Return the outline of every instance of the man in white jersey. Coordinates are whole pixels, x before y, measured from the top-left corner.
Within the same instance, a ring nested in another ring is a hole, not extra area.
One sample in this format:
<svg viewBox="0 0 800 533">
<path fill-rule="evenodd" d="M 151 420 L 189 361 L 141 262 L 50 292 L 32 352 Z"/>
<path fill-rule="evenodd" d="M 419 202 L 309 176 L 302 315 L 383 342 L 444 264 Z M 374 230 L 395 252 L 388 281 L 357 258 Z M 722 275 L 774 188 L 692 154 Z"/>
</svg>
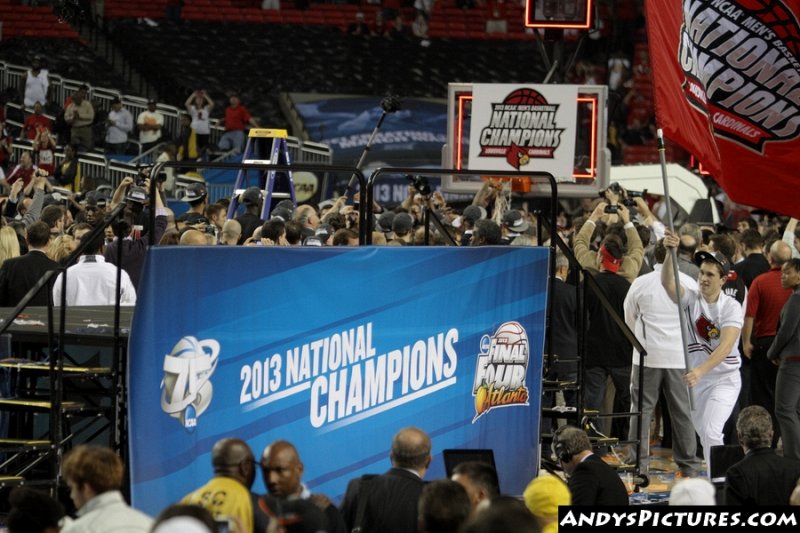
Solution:
<svg viewBox="0 0 800 533">
<path fill-rule="evenodd" d="M 694 257 L 695 262 L 700 268 L 697 291 L 681 285 L 680 296 L 682 310 L 685 314 L 690 365 L 685 378 L 694 396 L 693 423 L 702 443 L 705 458 L 708 463 L 711 446 L 723 445 L 723 428 L 736 403 L 741 385 L 740 375 L 738 370 L 740 363 L 738 348 L 739 337 L 743 323 L 742 307 L 737 301 L 721 292 L 730 271 L 730 264 L 721 253 L 698 252 Z M 662 283 L 673 301 L 678 301 L 672 257 L 669 253 L 662 269 Z M 680 239 L 669 231 L 663 241 L 667 249 L 677 248 Z"/>
<path fill-rule="evenodd" d="M 654 271 L 638 277 L 633 281 L 624 302 L 625 319 L 627 324 L 641 341 L 648 355 L 643 359 L 634 347 L 631 383 L 631 411 L 639 411 L 639 365 L 644 365 L 644 388 L 642 396 L 641 421 L 643 430 L 640 442 L 640 464 L 643 471 L 648 472 L 649 462 L 650 423 L 661 391 L 663 392 L 669 411 L 673 435 L 673 457 L 681 472 L 688 477 L 693 477 L 700 468 L 700 462 L 696 455 L 696 438 L 689 405 L 689 394 L 684 380 L 685 364 L 682 346 L 674 341 L 680 333 L 679 313 L 678 308 L 661 285 L 661 272 L 667 253 L 662 240 L 657 241 L 654 251 Z M 698 286 L 694 279 L 681 272 L 681 284 L 688 289 L 697 290 Z M 640 439 L 637 421 L 633 419 L 630 426 L 629 441 Z"/>
</svg>

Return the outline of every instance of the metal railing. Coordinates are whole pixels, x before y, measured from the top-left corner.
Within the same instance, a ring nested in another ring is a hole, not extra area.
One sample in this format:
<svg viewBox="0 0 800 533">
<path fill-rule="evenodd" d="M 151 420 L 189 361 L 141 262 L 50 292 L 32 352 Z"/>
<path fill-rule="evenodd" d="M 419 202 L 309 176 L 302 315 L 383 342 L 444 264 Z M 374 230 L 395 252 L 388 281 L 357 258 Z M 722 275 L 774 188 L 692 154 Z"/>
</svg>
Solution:
<svg viewBox="0 0 800 533">
<path fill-rule="evenodd" d="M 397 175 L 406 176 L 410 175 L 441 176 L 465 176 L 488 175 L 506 178 L 526 178 L 534 182 L 539 182 L 546 180 L 551 189 L 551 225 L 556 228 L 557 204 L 557 183 L 551 174 L 543 172 L 493 171 L 483 171 L 477 172 L 473 170 L 437 169 L 404 168 L 378 168 L 371 174 L 367 184 L 367 198 L 360 203 L 372 206 L 374 199 L 374 185 L 381 178 L 387 175 Z M 371 243 L 372 231 L 374 224 L 374 217 L 361 217 L 361 231 L 366 233 L 364 237 L 365 242 Z M 551 271 L 555 272 L 555 250 L 553 249 L 551 260 Z"/>
<path fill-rule="evenodd" d="M 28 68 L 23 66 L 2 62 L 0 64 L 2 67 L 2 71 L 0 74 L 0 80 L 4 89 L 12 88 L 19 92 L 21 97 L 24 92 L 25 84 Z"/>
<path fill-rule="evenodd" d="M 119 98 L 123 106 L 130 111 L 135 122 L 140 113 L 147 109 L 148 98 L 124 94 L 116 89 L 92 86 L 86 82 L 62 77 L 58 74 L 48 73 L 50 85 L 49 98 L 60 106 L 83 85 L 88 86 L 88 98 L 98 110 L 108 111 L 112 99 Z M 139 155 L 131 161 L 119 162 L 95 152 L 78 155 L 82 175 L 87 175 L 96 180 L 103 179 L 116 188 L 123 177 L 137 171 L 137 165 L 154 164 L 159 148 L 141 154 L 141 146 L 135 138 L 130 138 L 128 142 L 133 146 L 139 146 Z M 332 149 L 324 144 L 301 140 L 295 137 L 287 137 L 287 144 L 292 162 L 322 165 L 330 165 L 332 158 Z M 28 67 L 0 61 L 0 86 L 14 88 L 19 94 L 20 102 L 8 102 L 7 106 L 23 113 L 27 112 L 21 104 Z M 175 134 L 179 131 L 180 119 L 183 108 L 165 104 L 157 104 L 157 108 L 164 116 L 164 131 Z M 232 196 L 234 184 L 207 183 L 209 197 L 218 199 Z M 215 118 L 210 120 L 210 146 L 215 146 L 224 133 L 220 120 Z M 31 142 L 17 139 L 12 145 L 12 156 L 16 162 L 23 151 L 32 151 Z M 232 151 L 218 156 L 212 163 L 222 163 L 232 156 Z M 56 165 L 64 160 L 63 146 L 55 151 Z M 8 124 L 21 129 L 24 123 L 9 119 Z M 193 165 L 203 169 L 203 164 Z M 48 115 L 54 123 L 55 117 Z"/>
<path fill-rule="evenodd" d="M 104 180 L 109 180 L 109 167 L 111 163 L 106 157 L 101 154 L 91 153 L 84 153 L 79 155 L 78 160 L 80 168 L 80 175 L 90 177 L 93 181 Z M 12 143 L 12 155 L 17 162 L 23 151 L 32 151 L 32 142 L 25 140 L 17 140 Z M 65 155 L 63 148 L 54 151 L 55 165 L 59 165 L 63 162 Z M 117 187 L 118 182 L 112 184 Z"/>
</svg>

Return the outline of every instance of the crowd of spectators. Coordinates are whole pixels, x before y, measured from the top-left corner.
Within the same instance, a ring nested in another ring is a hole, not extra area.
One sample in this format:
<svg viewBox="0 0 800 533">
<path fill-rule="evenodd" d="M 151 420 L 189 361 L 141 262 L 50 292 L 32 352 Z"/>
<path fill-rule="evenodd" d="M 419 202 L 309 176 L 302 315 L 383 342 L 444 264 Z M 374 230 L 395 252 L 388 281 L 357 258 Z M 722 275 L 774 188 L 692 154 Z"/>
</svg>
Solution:
<svg viewBox="0 0 800 533">
<path fill-rule="evenodd" d="M 305 470 L 299 451 L 291 442 L 280 440 L 269 443 L 258 459 L 246 441 L 238 438 L 224 438 L 216 442 L 211 451 L 212 478 L 196 481 L 198 488 L 169 502 L 155 519 L 127 505 L 122 492 L 124 466 L 120 457 L 109 448 L 80 444 L 65 454 L 61 472 L 68 487 L 76 517 L 66 516 L 65 506 L 34 489 L 20 488 L 12 491 L 8 524 L 10 533 L 53 530 L 71 533 L 90 531 L 101 533 L 123 529 L 132 533 L 194 532 L 199 533 L 344 533 L 351 530 L 369 533 L 440 533 L 509 531 L 533 533 L 554 531 L 559 505 L 570 504 L 570 490 L 564 481 L 549 474 L 534 478 L 525 491 L 524 500 L 501 494 L 497 473 L 489 463 L 467 462 L 459 464 L 451 479 L 424 480 L 433 456 L 431 439 L 423 430 L 409 426 L 395 433 L 388 451 L 391 467 L 387 472 L 365 475 L 351 480 L 340 506 L 302 481 Z M 253 492 L 254 480 L 260 473 L 267 491 L 264 495 Z"/>
<path fill-rule="evenodd" d="M 646 469 L 650 442 L 672 439 L 679 468 L 687 476 L 696 476 L 700 468 L 697 454 L 708 462 L 710 446 L 740 441 L 752 449 L 775 447 L 780 437 L 785 458 L 800 461 L 797 379 L 797 338 L 789 330 L 798 319 L 796 294 L 800 283 L 800 231 L 796 220 L 772 214 L 753 215 L 714 191 L 724 210 L 723 225 L 681 224 L 674 235 L 666 230 L 656 198 L 632 198 L 620 187 L 610 187 L 601 198 L 562 203 L 556 230 L 572 250 L 579 265 L 557 258 L 561 283 L 570 284 L 569 270 L 579 266 L 593 273 L 604 297 L 644 343 L 649 356 L 642 362 L 594 292 L 585 294 L 589 317 L 582 383 L 586 408 L 592 411 L 642 409 L 644 438 L 641 449 Z M 261 187 L 247 188 L 237 199 L 243 210 L 228 219 L 229 198 L 212 203 L 202 182 L 187 188 L 182 198 L 189 210 L 177 218 L 168 207 L 164 193 L 172 183 L 157 176 L 159 192 L 153 200 L 146 196 L 148 177 L 126 177 L 115 191 L 97 187 L 81 175 L 77 153 L 95 149 L 95 111 L 83 88 L 63 105 L 63 116 L 53 124 L 42 112 L 48 100 L 47 71 L 36 61 L 27 76 L 24 102 L 31 110 L 17 136 L 33 141 L 33 150 L 11 161 L 11 133 L 0 115 L 0 170 L 3 188 L 0 236 L 0 306 L 15 306 L 44 272 L 61 267 L 78 244 L 85 244 L 82 257 L 66 270 L 67 292 L 62 294 L 60 279 L 32 302 L 41 305 L 64 298 L 68 305 L 112 304 L 118 297 L 123 305 L 134 305 L 149 230 L 159 245 L 272 246 L 355 246 L 359 241 L 358 195 L 352 203 L 345 195 L 313 206 L 277 201 L 262 219 L 264 197 Z M 550 231 L 541 231 L 535 214 L 509 204 L 502 182 L 487 181 L 468 207 L 454 209 L 438 191 L 426 196 L 410 185 L 406 200 L 394 210 L 377 204 L 367 207 L 373 218 L 372 244 L 394 246 L 432 244 L 537 246 L 550 244 Z M 654 116 L 646 82 L 649 72 L 646 48 L 636 47 L 635 35 L 641 28 L 641 14 L 633 10 L 619 24 L 631 31 L 598 36 L 617 48 L 606 61 L 603 55 L 582 59 L 568 81 L 579 83 L 607 83 L 610 89 L 609 144 L 616 162 L 628 146 L 647 145 L 653 141 Z M 203 157 L 208 148 L 208 118 L 214 106 L 206 91 L 198 90 L 187 98 L 185 131 L 165 132 L 154 99 L 147 110 L 134 118 L 115 100 L 102 123 L 106 150 L 125 152 L 136 124 L 143 149 L 157 146 L 174 132 L 177 159 Z M 234 94 L 225 110 L 225 130 L 219 150 L 241 150 L 247 127 L 259 124 Z M 693 368 L 687 374 L 673 345 L 681 332 L 677 318 L 662 313 L 680 293 L 688 297 Z M 382 10 L 370 25 L 359 14 L 347 33 L 395 38 L 406 30 L 400 14 Z M 743 440 L 734 423 L 741 409 L 764 434 L 765 423 L 748 406 L 762 406 L 770 418 L 769 446 L 750 438 Z M 124 201 L 122 220 L 109 233 L 88 237 L 104 216 Z M 639 427 L 622 418 L 603 430 L 622 440 L 639 438 Z M 654 392 L 638 407 L 638 365 L 646 366 L 645 383 L 655 380 Z M 425 22 L 431 7 L 420 4 L 414 33 L 426 40 Z M 452 487 L 431 484 L 429 497 L 461 498 Z M 700 398 L 697 411 L 689 415 L 685 383 Z M 433 212 L 445 228 L 430 227 L 427 243 L 424 212 Z M 246 442 L 226 443 L 225 453 L 248 454 Z M 122 247 L 122 285 L 117 289 L 115 264 Z M 570 306 L 563 291 L 554 291 L 554 307 Z M 66 159 L 56 165 L 54 154 L 57 145 L 65 145 Z M 565 465 L 585 449 L 568 449 Z M 155 210 L 155 227 L 147 228 L 149 210 Z M 608 379 L 613 383 L 614 398 L 605 398 Z M 682 273 L 679 288 L 671 277 L 675 268 Z M 584 445 L 581 434 L 568 442 Z M 475 493 L 465 491 L 474 508 Z M 701 436 L 699 448 L 694 441 L 695 431 Z M 429 502 L 420 509 L 438 509 Z M 784 463 L 782 472 L 795 472 Z M 563 328 L 576 327 L 564 319 Z M 654 305 L 654 294 L 664 296 Z"/>
<path fill-rule="evenodd" d="M 123 494 L 124 463 L 112 449 L 80 443 L 65 454 L 60 471 L 68 487 L 72 506 L 65 506 L 33 488 L 21 487 L 10 493 L 7 523 L 10 533 L 34 531 L 93 532 L 102 533 L 124 529 L 132 533 L 294 533 L 344 533 L 351 530 L 367 533 L 490 533 L 495 532 L 552 533 L 558 530 L 559 507 L 572 505 L 601 507 L 628 505 L 628 492 L 619 475 L 594 452 L 586 431 L 566 425 L 556 433 L 552 452 L 568 477 L 567 481 L 549 472 L 534 476 L 520 497 L 502 494 L 498 473 L 490 463 L 470 461 L 460 463 L 444 479 L 426 479 L 435 452 L 429 434 L 416 427 L 401 428 L 393 437 L 387 454 L 391 465 L 388 471 L 352 478 L 339 505 L 303 482 L 306 471 L 299 451 L 289 440 L 273 440 L 258 457 L 244 439 L 226 437 L 214 443 L 210 454 L 212 477 L 190 481 L 198 487 L 167 502 L 155 518 L 128 505 Z M 800 504 L 800 487 L 796 487 L 800 462 L 778 456 L 768 447 L 773 433 L 770 416 L 761 406 L 750 406 L 739 415 L 736 426 L 747 456 L 728 470 L 729 480 L 725 489 L 726 505 Z M 714 489 L 706 479 L 689 479 L 676 483 L 669 505 L 715 505 Z M 254 493 L 254 483 L 259 473 L 267 493 Z M 75 508 L 74 518 L 65 512 L 65 507 Z"/>
<path fill-rule="evenodd" d="M 683 476 L 697 477 L 703 458 L 708 466 L 712 446 L 739 443 L 747 450 L 776 448 L 781 434 L 783 455 L 780 467 L 784 473 L 797 471 L 797 398 L 789 390 L 794 374 L 796 309 L 788 303 L 800 284 L 796 278 L 800 241 L 796 219 L 771 215 L 742 219 L 736 228 L 685 223 L 668 232 L 644 198 L 627 198 L 627 192 L 613 184 L 594 208 L 587 201 L 571 222 L 575 229 L 570 236 L 574 253 L 582 269 L 597 271 L 594 277 L 606 301 L 624 320 L 648 353 L 643 362 L 621 331 L 613 322 L 607 308 L 593 303 L 597 297 L 589 290 L 585 297 L 588 317 L 582 389 L 590 420 L 594 411 L 633 412 L 638 411 L 639 365 L 645 365 L 641 447 L 643 471 L 648 471 L 649 444 L 662 441 L 671 448 Z M 764 411 L 758 422 L 761 435 L 757 441 L 735 424 L 740 411 L 752 418 L 754 406 Z M 640 428 L 617 423 L 603 429 L 621 440 L 637 441 Z M 685 312 L 689 368 L 683 359 L 679 313 Z M 554 314 L 560 306 L 573 306 L 561 291 L 554 291 Z M 574 358 L 577 347 L 563 344 L 558 357 Z M 608 377 L 613 384 L 614 397 L 603 400 Z M 781 498 L 770 501 L 789 501 L 785 482 L 780 489 Z M 676 289 L 674 269 L 681 271 L 680 291 Z M 673 303 L 679 291 L 682 296 L 682 311 Z M 787 474 L 791 488 L 797 480 L 796 474 Z M 595 420 L 587 426 L 595 433 L 600 423 Z M 777 375 L 782 375 L 780 393 L 776 393 Z M 675 250 L 678 263 L 673 263 L 670 250 Z M 694 409 L 690 409 L 689 393 L 693 395 Z M 662 417 L 664 424 L 650 422 Z M 765 495 L 759 502 L 769 501 Z"/>
<path fill-rule="evenodd" d="M 579 265 L 592 273 L 601 291 L 586 293 L 585 304 L 589 318 L 582 384 L 586 409 L 596 411 L 611 403 L 617 413 L 631 409 L 631 370 L 639 361 L 632 359 L 632 347 L 600 301 L 600 293 L 646 344 L 649 368 L 682 368 L 677 357 L 658 358 L 681 332 L 676 321 L 656 318 L 663 335 L 655 335 L 648 298 L 662 290 L 653 271 L 672 272 L 672 263 L 665 250 L 676 248 L 678 269 L 687 277 L 680 283 L 699 303 L 689 331 L 690 351 L 695 350 L 696 366 L 687 378 L 697 394 L 703 384 L 718 392 L 723 373 L 729 386 L 722 406 L 715 404 L 713 423 L 697 412 L 694 421 L 707 462 L 711 446 L 733 442 L 732 422 L 739 410 L 754 402 L 771 412 L 777 430 L 789 422 L 776 415 L 777 368 L 767 361 L 768 350 L 778 331 L 778 318 L 794 287 L 780 287 L 781 270 L 797 254 L 800 235 L 796 220 L 770 216 L 742 219 L 737 229 L 684 223 L 673 237 L 654 213 L 653 199 L 628 198 L 627 191 L 613 183 L 601 198 L 583 200 L 575 211 L 564 208 L 558 218 L 558 235 L 569 244 Z M 10 245 L 4 247 L 0 277 L 5 306 L 19 303 L 9 295 L 23 295 L 36 279 L 19 280 L 12 257 L 32 253 L 46 255 L 50 262 L 40 261 L 42 269 L 54 268 L 79 243 L 85 244 L 83 255 L 67 271 L 67 305 L 111 304 L 115 299 L 117 250 L 122 242 L 122 286 L 119 294 L 123 305 L 134 305 L 149 230 L 160 245 L 277 246 L 354 246 L 359 244 L 358 194 L 351 203 L 345 195 L 319 205 L 295 205 L 288 199 L 273 204 L 262 220 L 264 194 L 257 185 L 244 190 L 236 200 L 243 209 L 228 220 L 229 199 L 211 203 L 204 183 L 189 185 L 182 198 L 189 210 L 175 218 L 163 195 L 164 179 L 158 179 L 159 192 L 152 203 L 146 194 L 149 181 L 145 176 L 125 178 L 110 198 L 103 190 L 85 190 L 72 194 L 53 192 L 52 176 L 30 165 L 26 156 L 19 172 L 10 176 L 10 193 L 4 200 L 3 221 Z M 549 245 L 549 232 L 538 233 L 536 215 L 511 206 L 502 182 L 487 180 L 467 208 L 454 209 L 440 192 L 424 195 L 411 184 L 405 201 L 393 210 L 375 203 L 369 210 L 373 220 L 372 244 L 394 246 L 455 243 L 461 245 Z M 694 448 L 685 435 L 686 418 L 681 416 L 688 399 L 674 390 L 684 378 L 671 372 L 662 386 L 669 390 L 670 412 L 682 470 L 695 475 Z M 127 204 L 112 233 L 98 234 L 87 245 L 86 234 L 122 201 Z M 604 430 L 621 439 L 637 436 L 638 430 L 622 419 Z M 649 433 L 649 418 L 656 410 L 657 395 L 646 395 L 644 434 Z M 31 228 L 39 221 L 48 227 L 49 241 L 46 245 Z M 426 210 L 443 224 L 428 227 L 428 243 L 423 222 Z M 604 399 L 608 377 L 616 390 L 613 401 Z M 156 227 L 146 228 L 150 209 L 155 209 Z M 638 290 L 639 280 L 654 279 L 649 290 Z M 58 281 L 52 292 L 57 304 L 63 295 Z M 783 448 L 793 454 L 799 443 L 789 442 Z M 719 285 L 717 293 L 710 292 L 709 285 Z M 782 401 L 795 401 L 784 392 Z M 793 425 L 786 435 L 797 435 Z M 9 287 L 11 278 L 21 286 Z M 554 307 L 562 305 L 557 293 Z"/>
<path fill-rule="evenodd" d="M 295 206 L 289 200 L 275 204 L 266 219 L 260 218 L 263 211 L 263 191 L 257 187 L 246 189 L 237 200 L 243 211 L 228 219 L 229 199 L 209 203 L 207 187 L 199 182 L 188 187 L 181 198 L 188 209 L 177 219 L 167 205 L 164 189 L 169 185 L 163 174 L 158 181 L 159 193 L 152 203 L 147 196 L 148 180 L 143 176 L 124 178 L 114 192 L 106 184 L 95 187 L 89 178 L 81 175 L 72 145 L 68 145 L 66 157 L 56 168 L 34 165 L 31 152 L 23 152 L 19 163 L 0 184 L 7 190 L 2 196 L 2 225 L 13 231 L 19 247 L 7 251 L 2 260 L 25 254 L 30 250 L 45 254 L 56 264 L 63 263 L 88 232 L 119 204 L 126 202 L 120 221 L 103 235 L 99 234 L 84 249 L 82 257 L 69 268 L 66 301 L 70 305 L 109 304 L 115 300 L 113 265 L 117 262 L 118 243 L 122 241 L 122 304 L 133 305 L 146 246 L 148 214 L 155 209 L 155 241 L 159 243 L 270 246 L 277 245 L 358 245 L 358 208 L 342 196 L 319 207 L 312 205 Z M 394 211 L 375 205 L 373 243 L 398 245 L 421 244 L 425 233 L 422 223 L 424 209 L 434 210 L 457 239 L 474 244 L 536 244 L 531 216 L 520 211 L 498 211 L 489 206 L 496 198 L 501 187 L 496 183 L 486 187 L 476 198 L 476 205 L 463 215 L 447 205 L 443 195 L 437 192 L 428 199 L 410 188 L 408 199 Z M 39 220 L 47 225 L 50 242 L 32 244 L 28 228 Z M 443 243 L 445 235 L 434 228 L 431 234 L 431 243 Z M 27 278 L 24 287 L 15 288 L 14 294 L 24 294 L 36 280 Z M 4 290 L 3 301 L 12 306 L 19 303 Z M 0 273 L 4 281 L 15 262 L 11 262 Z M 57 304 L 62 296 L 59 282 L 54 294 Z M 487 205 L 495 220 L 487 219 Z M 101 278 L 113 285 L 100 283 Z"/>
<path fill-rule="evenodd" d="M 228 96 L 229 104 L 219 122 L 225 132 L 217 144 L 210 144 L 211 113 L 215 104 L 206 91 L 198 89 L 187 98 L 177 129 L 167 129 L 165 115 L 158 109 L 158 100 L 150 98 L 147 107 L 134 115 L 116 96 L 107 102 L 108 107 L 91 98 L 86 83 L 80 86 L 62 102 L 55 100 L 49 82 L 49 72 L 44 66 L 44 59 L 37 56 L 26 73 L 22 93 L 11 98 L 24 106 L 22 115 L 16 114 L 14 120 L 22 123 L 16 128 L 7 121 L 6 93 L 0 97 L 0 184 L 9 185 L 22 174 L 26 187 L 30 184 L 29 174 L 37 168 L 47 172 L 53 185 L 66 188 L 74 192 L 92 189 L 81 182 L 79 158 L 85 153 L 125 159 L 149 152 L 146 162 L 158 158 L 194 162 L 208 159 L 210 153 L 240 153 L 243 148 L 247 127 L 258 127 L 258 122 L 234 93 Z M 21 151 L 15 160 L 12 144 L 16 139 L 30 143 L 31 149 Z M 56 150 L 63 152 L 63 160 L 56 165 Z"/>
</svg>

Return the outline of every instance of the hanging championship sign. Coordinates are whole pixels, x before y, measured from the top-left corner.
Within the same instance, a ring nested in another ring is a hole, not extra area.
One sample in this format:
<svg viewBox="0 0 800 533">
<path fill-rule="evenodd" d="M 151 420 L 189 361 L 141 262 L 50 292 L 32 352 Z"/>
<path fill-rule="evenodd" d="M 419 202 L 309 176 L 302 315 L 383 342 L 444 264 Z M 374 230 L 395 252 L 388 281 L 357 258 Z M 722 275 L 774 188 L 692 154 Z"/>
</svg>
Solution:
<svg viewBox="0 0 800 533">
<path fill-rule="evenodd" d="M 469 151 L 469 169 L 474 170 L 508 170 L 548 172 L 560 180 L 571 180 L 574 168 L 578 86 L 567 85 L 474 84 L 473 94 Z"/>
</svg>

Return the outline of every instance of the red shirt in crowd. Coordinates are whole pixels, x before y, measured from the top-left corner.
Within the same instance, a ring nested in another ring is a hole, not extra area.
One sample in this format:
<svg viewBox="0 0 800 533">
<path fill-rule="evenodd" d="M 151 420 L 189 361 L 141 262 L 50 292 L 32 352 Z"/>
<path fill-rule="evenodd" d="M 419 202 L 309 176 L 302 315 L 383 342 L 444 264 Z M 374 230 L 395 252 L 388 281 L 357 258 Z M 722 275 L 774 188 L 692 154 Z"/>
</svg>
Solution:
<svg viewBox="0 0 800 533">
<path fill-rule="evenodd" d="M 244 130 L 251 118 L 251 115 L 247 109 L 242 105 L 238 105 L 235 107 L 228 106 L 225 111 L 225 130 L 228 131 Z"/>
<path fill-rule="evenodd" d="M 21 179 L 23 182 L 23 189 L 27 187 L 30 183 L 33 178 L 35 172 L 37 167 L 24 168 L 20 165 L 17 165 L 10 173 L 7 178 L 7 183 L 10 185 L 17 181 Z"/>
<path fill-rule="evenodd" d="M 53 149 L 49 147 L 45 148 L 42 148 L 35 151 L 36 157 L 36 164 L 38 168 L 47 172 L 48 176 L 52 176 L 55 170 L 55 155 Z"/>
<path fill-rule="evenodd" d="M 0 143 L 4 146 L 0 150 L 0 166 L 4 166 L 6 162 L 10 159 L 10 155 L 12 152 L 12 138 L 9 136 L 5 136 L 1 130 L 0 132 Z"/>
<path fill-rule="evenodd" d="M 30 114 L 25 120 L 24 127 L 25 135 L 27 139 L 33 140 L 41 129 L 51 130 L 52 126 L 50 119 L 43 115 Z"/>
<path fill-rule="evenodd" d="M 751 341 L 763 337 L 771 337 L 776 335 L 780 312 L 792 293 L 792 289 L 784 289 L 781 285 L 781 268 L 774 268 L 754 278 L 747 295 L 747 303 L 745 316 L 754 318 L 754 329 Z"/>
</svg>

